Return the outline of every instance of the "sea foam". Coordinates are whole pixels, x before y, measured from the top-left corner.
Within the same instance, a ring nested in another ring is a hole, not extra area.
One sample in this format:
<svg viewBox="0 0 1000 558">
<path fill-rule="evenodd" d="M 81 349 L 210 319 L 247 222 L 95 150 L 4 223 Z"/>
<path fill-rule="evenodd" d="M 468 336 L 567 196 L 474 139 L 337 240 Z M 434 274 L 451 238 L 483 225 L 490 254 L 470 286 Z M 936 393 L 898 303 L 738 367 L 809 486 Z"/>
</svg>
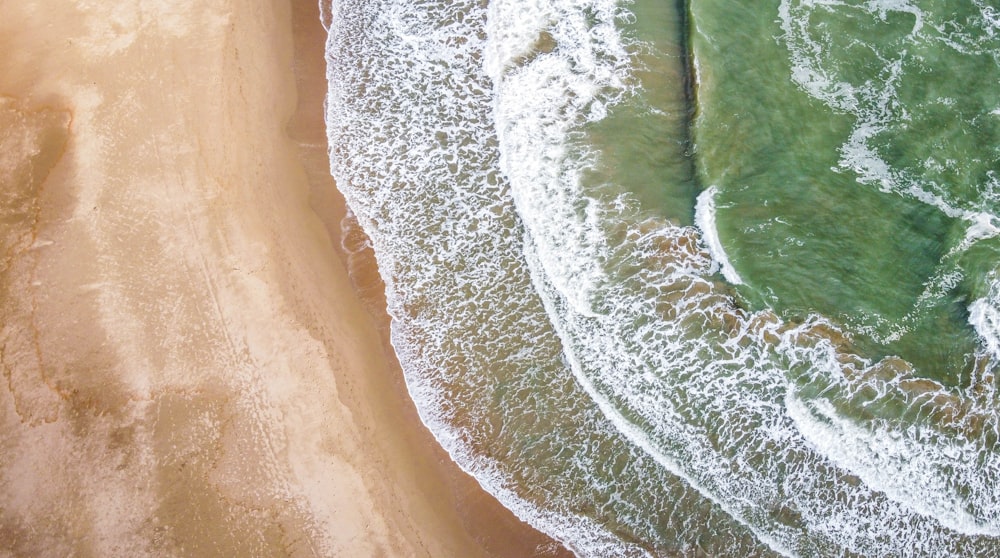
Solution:
<svg viewBox="0 0 1000 558">
<path fill-rule="evenodd" d="M 716 225 L 716 214 L 715 197 L 718 192 L 716 187 L 712 186 L 701 193 L 697 198 L 695 222 L 702 235 L 703 239 L 709 250 L 714 262 L 717 262 L 721 272 L 727 281 L 735 285 L 743 284 L 743 280 L 732 266 L 720 241 Z"/>
</svg>

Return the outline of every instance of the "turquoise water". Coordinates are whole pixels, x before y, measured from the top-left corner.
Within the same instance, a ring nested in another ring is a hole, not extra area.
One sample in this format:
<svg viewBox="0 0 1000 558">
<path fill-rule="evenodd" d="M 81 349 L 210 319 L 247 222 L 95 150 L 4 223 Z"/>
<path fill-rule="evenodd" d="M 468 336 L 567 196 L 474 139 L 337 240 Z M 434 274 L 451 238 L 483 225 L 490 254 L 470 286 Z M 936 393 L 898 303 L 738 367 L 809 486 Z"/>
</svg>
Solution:
<svg viewBox="0 0 1000 558">
<path fill-rule="evenodd" d="M 616 2 L 612 0 L 344 1 L 330 3 L 328 124 L 333 175 L 375 248 L 393 322 L 393 340 L 420 416 L 455 460 L 519 516 L 586 556 L 766 556 L 1000 555 L 995 363 L 1000 351 L 1000 280 L 997 276 L 997 62 L 1000 13 L 985 3 L 748 1 Z"/>
</svg>

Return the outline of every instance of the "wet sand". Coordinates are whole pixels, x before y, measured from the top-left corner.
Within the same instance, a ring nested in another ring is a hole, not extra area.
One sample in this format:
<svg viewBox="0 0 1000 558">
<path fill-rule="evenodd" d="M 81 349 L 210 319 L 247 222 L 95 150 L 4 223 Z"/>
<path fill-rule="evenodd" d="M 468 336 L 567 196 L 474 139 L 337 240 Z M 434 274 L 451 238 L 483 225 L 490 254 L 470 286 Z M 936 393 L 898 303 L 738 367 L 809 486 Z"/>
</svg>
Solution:
<svg viewBox="0 0 1000 558">
<path fill-rule="evenodd" d="M 328 178 L 321 102 L 325 88 L 318 10 L 313 3 L 211 1 L 94 4 L 69 0 L 4 2 L 0 31 L 0 302 L 0 556 L 65 556 L 189 555 L 194 556 L 526 556 L 559 552 L 557 546 L 513 517 L 452 464 L 419 423 L 383 334 L 388 320 L 379 310 L 377 278 L 365 253 L 351 258 L 352 273 L 367 301 L 359 299 L 338 253 L 343 207 Z"/>
</svg>

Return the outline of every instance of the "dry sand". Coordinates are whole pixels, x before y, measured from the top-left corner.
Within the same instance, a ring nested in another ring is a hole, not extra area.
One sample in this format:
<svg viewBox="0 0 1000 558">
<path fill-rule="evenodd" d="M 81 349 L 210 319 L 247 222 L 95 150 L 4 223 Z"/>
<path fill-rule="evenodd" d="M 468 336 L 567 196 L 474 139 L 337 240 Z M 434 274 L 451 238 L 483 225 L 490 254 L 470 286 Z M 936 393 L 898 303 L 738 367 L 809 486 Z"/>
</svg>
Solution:
<svg viewBox="0 0 1000 558">
<path fill-rule="evenodd" d="M 375 320 L 359 300 L 335 249 L 343 208 L 328 176 L 321 108 L 323 91 L 322 30 L 313 0 L 210 0 L 133 2 L 68 0 L 0 0 L 0 387 L 0 555 L 27 556 L 439 556 L 528 555 L 563 551 L 516 519 L 462 475 L 419 424 L 383 336 L 386 317 L 379 315 L 377 280 L 364 256 L 351 263 Z"/>
</svg>

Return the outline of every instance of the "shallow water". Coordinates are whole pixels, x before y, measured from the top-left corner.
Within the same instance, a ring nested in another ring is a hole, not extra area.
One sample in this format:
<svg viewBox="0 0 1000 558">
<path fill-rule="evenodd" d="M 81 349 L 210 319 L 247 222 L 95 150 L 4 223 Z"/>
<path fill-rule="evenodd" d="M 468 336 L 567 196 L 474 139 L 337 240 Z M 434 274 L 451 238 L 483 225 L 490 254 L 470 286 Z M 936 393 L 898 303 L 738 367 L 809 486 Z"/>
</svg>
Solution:
<svg viewBox="0 0 1000 558">
<path fill-rule="evenodd" d="M 1000 555 L 996 399 L 992 368 L 1000 346 L 1000 289 L 995 273 L 996 101 L 996 13 L 989 5 L 891 2 L 615 2 L 611 0 L 378 1 L 333 1 L 330 9 L 328 125 L 334 176 L 375 248 L 393 322 L 393 341 L 422 418 L 456 461 L 517 514 L 583 555 Z"/>
</svg>

